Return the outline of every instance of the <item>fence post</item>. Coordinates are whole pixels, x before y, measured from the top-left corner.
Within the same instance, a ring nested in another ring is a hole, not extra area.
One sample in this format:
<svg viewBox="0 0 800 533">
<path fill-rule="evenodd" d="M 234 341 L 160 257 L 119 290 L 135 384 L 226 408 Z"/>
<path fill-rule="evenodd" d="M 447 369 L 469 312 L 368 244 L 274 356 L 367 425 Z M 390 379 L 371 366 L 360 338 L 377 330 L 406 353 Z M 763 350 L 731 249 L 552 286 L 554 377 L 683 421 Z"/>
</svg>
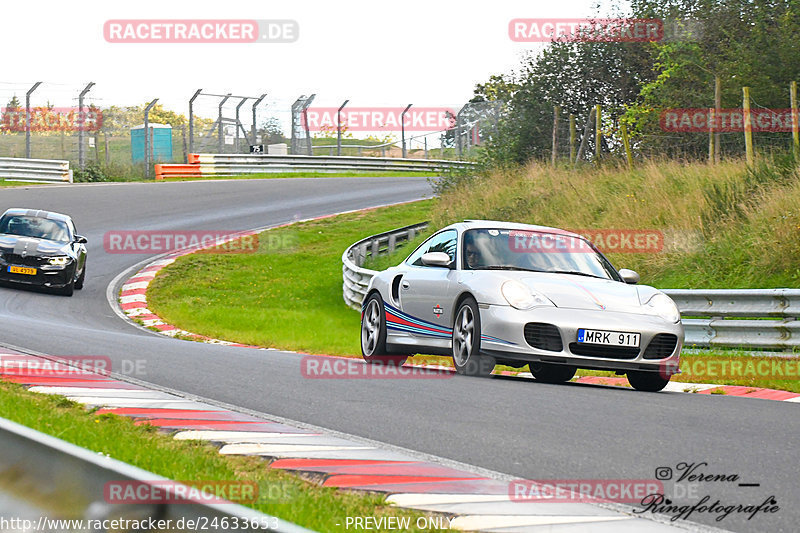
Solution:
<svg viewBox="0 0 800 533">
<path fill-rule="evenodd" d="M 78 146 L 79 169 L 84 170 L 85 168 L 85 149 L 84 142 L 85 134 L 84 136 L 85 122 L 83 112 L 84 107 L 83 104 L 85 96 L 94 85 L 94 82 L 90 82 L 79 94 L 79 112 L 78 121 L 79 119 L 78 134 L 79 139 Z"/>
<path fill-rule="evenodd" d="M 709 164 L 715 163 L 715 145 L 714 122 L 716 117 L 714 108 L 709 108 L 709 135 L 708 156 L 708 160 Z"/>
<path fill-rule="evenodd" d="M 752 132 L 752 124 L 750 108 L 750 87 L 743 87 L 743 103 L 744 125 L 744 132 L 746 152 L 746 163 L 751 166 L 754 164 L 754 156 Z"/>
<path fill-rule="evenodd" d="M 790 97 L 792 113 L 792 125 L 793 147 L 793 152 L 796 159 L 800 159 L 800 126 L 798 123 L 798 114 L 797 91 L 797 81 L 792 81 L 790 85 Z"/>
<path fill-rule="evenodd" d="M 719 76 L 715 76 L 715 113 L 714 117 L 716 121 L 721 115 L 721 80 Z M 715 128 L 714 141 L 714 163 L 716 164 L 720 163 L 721 153 L 721 135 L 719 128 Z"/>
<path fill-rule="evenodd" d="M 198 89 L 190 99 L 189 102 L 189 152 L 193 154 L 194 148 L 194 124 L 193 105 L 194 101 L 201 93 L 202 89 Z"/>
<path fill-rule="evenodd" d="M 633 159 L 629 139 L 625 122 L 620 122 L 620 128 L 624 147 L 629 168 L 633 168 Z"/>
<path fill-rule="evenodd" d="M 557 159 L 558 130 L 558 122 L 560 110 L 560 106 L 556 105 L 554 108 L 553 129 L 552 134 L 552 145 L 551 164 L 555 167 Z"/>
<path fill-rule="evenodd" d="M 570 146 L 570 161 L 574 161 L 576 153 L 575 154 L 576 130 L 575 114 L 569 114 L 569 124 Z"/>
<path fill-rule="evenodd" d="M 152 143 L 149 128 L 150 130 L 149 121 L 149 112 L 159 99 L 156 98 L 146 106 L 144 113 L 144 146 L 145 178 L 149 180 L 150 174 L 150 167 L 151 159 Z"/>
<path fill-rule="evenodd" d="M 599 159 L 601 155 L 601 140 L 602 136 L 601 125 L 601 105 L 597 104 L 595 108 L 596 115 L 595 120 L 595 145 L 596 143 L 595 152 L 596 158 Z"/>
<path fill-rule="evenodd" d="M 582 158 L 585 151 L 590 130 L 594 115 L 595 115 L 594 111 L 590 108 L 584 130 L 580 145 L 575 160 L 575 165 L 577 165 L 579 160 Z"/>
<path fill-rule="evenodd" d="M 43 83 L 41 82 L 37 82 L 26 92 L 26 111 L 25 134 L 25 157 L 29 159 L 31 158 L 31 122 L 30 99 L 31 94 Z"/>
</svg>

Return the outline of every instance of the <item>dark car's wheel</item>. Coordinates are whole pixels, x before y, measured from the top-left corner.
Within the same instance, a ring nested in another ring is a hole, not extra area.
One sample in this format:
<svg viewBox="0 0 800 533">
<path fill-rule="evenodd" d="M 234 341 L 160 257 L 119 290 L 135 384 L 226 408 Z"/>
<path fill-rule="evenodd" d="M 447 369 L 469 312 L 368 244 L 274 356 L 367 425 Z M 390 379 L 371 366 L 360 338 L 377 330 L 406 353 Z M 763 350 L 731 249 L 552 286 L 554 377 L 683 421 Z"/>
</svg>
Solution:
<svg viewBox="0 0 800 533">
<path fill-rule="evenodd" d="M 631 386 L 637 390 L 649 392 L 656 392 L 660 391 L 669 383 L 670 379 L 661 375 L 659 372 L 637 371 L 629 371 L 626 375 Z"/>
<path fill-rule="evenodd" d="M 86 272 L 86 266 L 84 263 L 84 267 L 81 273 L 81 274 L 75 283 L 75 284 L 74 288 L 78 290 L 82 289 L 84 285 L 84 283 Z"/>
<path fill-rule="evenodd" d="M 361 345 L 362 355 L 366 363 L 402 366 L 407 359 L 406 355 L 391 355 L 387 353 L 386 342 L 387 331 L 384 306 L 381 296 L 377 293 L 373 293 L 367 298 L 361 320 Z"/>
<path fill-rule="evenodd" d="M 75 285 L 75 281 L 71 280 L 68 284 L 63 287 L 56 290 L 57 294 L 63 295 L 66 296 L 72 296 L 74 291 Z"/>
<path fill-rule="evenodd" d="M 474 376 L 489 376 L 497 363 L 493 357 L 480 354 L 480 342 L 481 328 L 478 304 L 472 297 L 467 297 L 460 305 L 456 313 L 453 327 L 452 348 L 452 355 L 455 368 L 458 374 Z"/>
<path fill-rule="evenodd" d="M 536 380 L 541 382 L 554 384 L 566 382 L 573 378 L 577 370 L 575 366 L 537 362 L 532 362 L 528 364 L 531 373 Z"/>
</svg>

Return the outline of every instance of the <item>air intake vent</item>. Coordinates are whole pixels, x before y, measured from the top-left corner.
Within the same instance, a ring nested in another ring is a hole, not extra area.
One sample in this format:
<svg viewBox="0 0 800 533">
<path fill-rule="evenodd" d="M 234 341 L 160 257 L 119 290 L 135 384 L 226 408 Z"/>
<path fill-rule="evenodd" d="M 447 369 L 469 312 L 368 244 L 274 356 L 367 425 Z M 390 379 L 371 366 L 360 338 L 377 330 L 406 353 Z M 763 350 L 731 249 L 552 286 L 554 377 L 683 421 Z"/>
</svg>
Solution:
<svg viewBox="0 0 800 533">
<path fill-rule="evenodd" d="M 527 342 L 532 347 L 543 350 L 558 352 L 563 351 L 563 345 L 560 333 L 557 327 L 551 324 L 543 323 L 527 323 L 524 328 L 524 335 Z"/>
<path fill-rule="evenodd" d="M 676 335 L 672 334 L 657 334 L 651 341 L 646 349 L 643 357 L 646 359 L 661 359 L 669 357 L 675 349 L 678 339 Z"/>
</svg>

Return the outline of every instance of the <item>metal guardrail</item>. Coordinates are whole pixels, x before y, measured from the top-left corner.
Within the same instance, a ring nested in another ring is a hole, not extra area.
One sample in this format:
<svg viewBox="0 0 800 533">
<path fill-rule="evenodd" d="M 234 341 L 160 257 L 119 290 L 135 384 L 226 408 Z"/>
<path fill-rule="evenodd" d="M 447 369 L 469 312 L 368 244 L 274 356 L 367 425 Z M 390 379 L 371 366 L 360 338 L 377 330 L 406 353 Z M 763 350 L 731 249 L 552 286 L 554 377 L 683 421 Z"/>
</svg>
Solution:
<svg viewBox="0 0 800 533">
<path fill-rule="evenodd" d="M 188 494 L 189 487 L 172 482 L 162 477 L 103 455 L 88 450 L 0 417 L 0 514 L 8 519 L 13 517 L 32 521 L 34 527 L 42 516 L 52 519 L 65 518 L 77 519 L 75 515 L 79 512 L 84 520 L 102 520 L 118 518 L 133 520 L 171 520 L 172 529 L 180 518 L 198 523 L 230 525 L 235 518 L 240 531 L 300 533 L 308 530 L 272 516 L 232 503 L 206 503 L 183 500 L 175 503 L 107 504 L 104 499 L 106 484 L 110 482 L 135 482 L 145 484 L 156 483 L 157 490 L 167 500 L 180 500 L 179 494 Z M 213 531 L 227 531 L 229 527 L 208 527 Z M 61 516 L 66 506 L 71 514 L 66 517 Z"/>
<path fill-rule="evenodd" d="M 73 174 L 69 167 L 69 161 L 63 160 L 54 160 L 11 158 L 0 158 L 0 179 L 28 182 L 63 183 L 73 183 Z"/>
<path fill-rule="evenodd" d="M 189 164 L 156 164 L 156 180 L 186 177 L 204 177 L 227 176 L 258 173 L 302 171 L 329 172 L 359 171 L 441 172 L 447 169 L 467 168 L 474 165 L 474 162 L 428 159 L 413 159 L 343 156 L 272 155 L 262 154 L 189 154 Z"/>
<path fill-rule="evenodd" d="M 368 237 L 359 241 L 347 248 L 342 256 L 343 270 L 343 297 L 346 304 L 353 309 L 360 310 L 362 302 L 366 294 L 366 290 L 372 277 L 379 272 L 361 267 L 367 257 L 389 254 L 393 252 L 399 243 L 407 242 L 413 240 L 417 234 L 428 226 L 429 222 L 423 222 Z"/>
<path fill-rule="evenodd" d="M 800 315 L 800 289 L 668 289 L 664 290 L 676 303 L 683 317 L 693 317 L 682 319 L 685 329 L 685 342 L 686 346 L 735 348 L 739 347 L 760 349 L 789 350 L 800 347 L 800 323 L 797 319 Z"/>
<path fill-rule="evenodd" d="M 685 331 L 685 345 L 707 348 L 716 347 L 773 350 L 792 350 L 800 347 L 800 289 L 663 289 L 673 299 L 680 310 Z M 342 256 L 343 268 L 343 297 L 349 307 L 359 310 L 371 278 L 379 272 L 361 267 L 366 256 L 392 252 L 398 238 L 408 238 L 427 226 L 427 222 L 364 238 L 349 247 Z"/>
</svg>

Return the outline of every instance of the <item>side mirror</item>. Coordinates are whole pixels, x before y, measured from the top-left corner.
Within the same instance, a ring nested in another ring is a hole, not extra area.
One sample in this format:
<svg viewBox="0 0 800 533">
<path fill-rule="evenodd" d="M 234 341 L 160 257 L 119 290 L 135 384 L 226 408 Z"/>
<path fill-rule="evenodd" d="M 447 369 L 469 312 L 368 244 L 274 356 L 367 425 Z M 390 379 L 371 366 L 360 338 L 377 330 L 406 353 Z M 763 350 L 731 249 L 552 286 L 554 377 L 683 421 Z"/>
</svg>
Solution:
<svg viewBox="0 0 800 533">
<path fill-rule="evenodd" d="M 640 275 L 635 271 L 628 269 L 621 269 L 618 271 L 624 282 L 628 284 L 637 284 L 640 280 Z"/>
<path fill-rule="evenodd" d="M 79 235 L 75 235 L 75 237 L 74 239 L 76 243 L 85 244 L 88 242 L 86 238 L 86 237 Z"/>
<path fill-rule="evenodd" d="M 451 262 L 450 258 L 448 254 L 443 252 L 429 252 L 422 255 L 421 260 L 424 265 L 429 266 L 444 267 L 449 268 Z"/>
</svg>

